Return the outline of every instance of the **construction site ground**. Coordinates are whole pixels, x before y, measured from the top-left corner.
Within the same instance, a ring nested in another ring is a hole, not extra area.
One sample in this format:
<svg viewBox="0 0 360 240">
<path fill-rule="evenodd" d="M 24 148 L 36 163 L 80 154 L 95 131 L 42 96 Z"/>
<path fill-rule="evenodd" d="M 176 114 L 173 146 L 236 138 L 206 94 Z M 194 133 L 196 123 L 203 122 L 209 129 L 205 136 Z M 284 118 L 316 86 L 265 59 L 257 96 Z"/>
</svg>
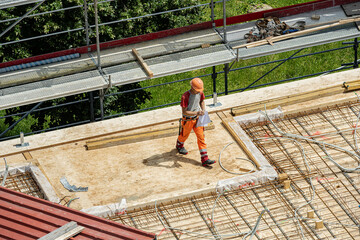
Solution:
<svg viewBox="0 0 360 240">
<path fill-rule="evenodd" d="M 157 200 L 173 200 L 185 196 L 197 196 L 202 193 L 210 192 L 215 188 L 218 181 L 234 177 L 234 175 L 223 170 L 218 163 L 209 168 L 202 167 L 194 133 L 191 134 L 185 145 L 190 154 L 185 156 L 177 154 L 175 147 L 178 129 L 178 120 L 181 115 L 180 105 L 166 108 L 112 119 L 25 137 L 25 141 L 30 145 L 26 147 L 15 147 L 21 140 L 15 139 L 0 143 L 0 156 L 5 157 L 9 166 L 15 167 L 31 163 L 37 165 L 44 173 L 60 199 L 67 196 L 68 199 L 79 198 L 71 203 L 71 207 L 77 209 L 86 209 L 96 206 L 118 203 L 124 198 L 129 208 L 142 205 Z M 353 92 L 343 93 L 341 87 L 343 82 L 360 80 L 360 70 L 351 70 L 342 72 L 259 89 L 218 97 L 221 106 L 210 108 L 213 100 L 207 98 L 206 102 L 212 123 L 213 129 L 206 130 L 205 135 L 210 159 L 218 160 L 220 153 L 226 145 L 235 140 L 221 122 L 232 120 L 231 109 L 255 103 L 272 105 L 270 100 L 288 96 L 301 98 L 306 93 L 319 91 L 319 96 L 314 95 L 304 101 L 300 100 L 281 105 L 282 112 L 295 114 L 303 111 L 356 101 L 357 97 Z M 236 144 L 231 144 L 221 156 L 223 165 L 228 169 L 235 172 L 241 172 L 239 168 L 252 169 L 252 165 L 248 162 L 236 158 L 239 157 L 248 158 L 242 149 Z M 88 192 L 69 192 L 59 181 L 64 175 L 70 184 L 88 188 Z M 322 97 L 320 91 L 331 87 L 339 87 L 337 93 Z M 92 143 L 101 143 L 92 149 L 86 147 Z M 264 184 L 264 189 L 272 187 Z M 253 215 L 251 225 L 256 220 Z M 289 168 L 288 173 L 296 170 Z"/>
<path fill-rule="evenodd" d="M 179 105 L 167 108 L 103 121 L 26 137 L 24 142 L 30 142 L 28 147 L 18 148 L 14 146 L 20 142 L 19 138 L 0 143 L 0 156 L 5 156 L 10 167 L 30 163 L 39 164 L 60 197 L 69 196 L 81 198 L 72 203 L 72 207 L 78 209 L 84 209 L 99 205 L 104 205 L 120 201 L 122 198 L 126 198 L 128 205 L 159 199 L 171 197 L 203 189 L 214 188 L 218 180 L 234 177 L 225 171 L 217 164 L 210 168 L 202 168 L 195 133 L 191 134 L 185 145 L 190 154 L 185 156 L 177 154 L 175 147 L 176 133 L 172 136 L 106 147 L 88 151 L 85 146 L 87 141 L 141 133 L 172 127 L 177 128 L 181 110 Z M 230 108 L 260 101 L 315 90 L 334 85 L 340 86 L 346 80 L 360 78 L 360 71 L 354 70 L 321 77 L 313 78 L 285 84 L 229 95 L 217 99 L 223 105 L 215 108 L 206 107 L 216 128 L 206 131 L 205 136 L 208 147 L 209 157 L 217 161 L 220 152 L 226 144 L 235 141 L 221 123 L 221 118 L 230 117 Z M 306 107 L 335 102 L 344 98 L 355 98 L 355 93 L 346 93 L 282 107 L 283 111 L 296 109 L 300 110 Z M 240 148 L 233 144 L 222 156 L 224 165 L 229 169 L 236 171 L 238 166 L 235 157 L 246 157 Z M 62 186 L 60 179 L 64 175 L 70 183 L 78 186 L 89 187 L 88 192 L 71 193 Z M 29 152 L 33 159 L 25 159 L 23 152 Z M 242 162 L 241 167 L 251 168 L 250 163 Z M 212 103 L 212 99 L 206 99 L 207 106 Z"/>
</svg>

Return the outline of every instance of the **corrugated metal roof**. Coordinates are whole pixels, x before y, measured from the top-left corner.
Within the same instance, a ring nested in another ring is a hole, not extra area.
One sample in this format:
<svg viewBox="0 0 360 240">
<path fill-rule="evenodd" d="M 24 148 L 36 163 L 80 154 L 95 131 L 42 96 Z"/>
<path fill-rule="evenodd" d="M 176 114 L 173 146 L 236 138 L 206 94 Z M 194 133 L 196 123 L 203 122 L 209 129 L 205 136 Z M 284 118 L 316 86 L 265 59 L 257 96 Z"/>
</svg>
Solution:
<svg viewBox="0 0 360 240">
<path fill-rule="evenodd" d="M 130 227 L 105 219 L 101 218 L 51 202 L 21 193 L 2 187 L 0 187 L 0 239 L 5 239 L 28 240 L 37 239 L 74 220 L 79 225 L 85 227 L 79 234 L 72 238 L 77 240 L 84 239 L 104 239 L 108 240 L 115 239 L 138 239 L 140 240 L 155 239 L 156 235 L 152 233 L 149 233 Z"/>
</svg>

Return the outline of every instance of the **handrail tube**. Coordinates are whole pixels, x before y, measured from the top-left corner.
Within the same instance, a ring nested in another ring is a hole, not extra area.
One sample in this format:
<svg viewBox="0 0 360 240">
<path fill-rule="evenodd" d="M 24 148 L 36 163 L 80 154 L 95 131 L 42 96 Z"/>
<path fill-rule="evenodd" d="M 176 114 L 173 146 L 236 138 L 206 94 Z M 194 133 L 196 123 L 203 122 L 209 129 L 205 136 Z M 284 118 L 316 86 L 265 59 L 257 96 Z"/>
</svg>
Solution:
<svg viewBox="0 0 360 240">
<path fill-rule="evenodd" d="M 255 83 L 263 78 L 273 71 L 277 68 L 281 66 L 281 65 L 287 61 L 292 57 L 298 53 L 302 50 L 304 49 L 300 49 L 297 51 L 288 58 L 286 59 L 276 66 L 262 76 L 249 85 L 243 90 L 241 91 L 244 91 L 250 87 L 251 85 L 255 84 Z"/>
<path fill-rule="evenodd" d="M 90 100 L 87 98 L 85 99 L 83 99 L 70 102 L 46 107 L 42 108 L 35 109 L 33 112 L 37 112 L 51 109 L 61 107 L 70 105 L 83 102 L 87 102 Z M 1 119 L 9 117 L 22 115 L 28 112 L 26 110 L 25 112 L 15 113 L 17 114 L 12 114 L 4 116 L 0 116 L 0 120 Z"/>
<path fill-rule="evenodd" d="M 14 123 L 3 132 L 0 134 L 0 138 L 9 131 L 16 126 L 19 122 L 25 118 L 37 108 L 44 102 L 40 102 L 38 103 L 30 110 Z"/>
<path fill-rule="evenodd" d="M 62 11 L 73 10 L 71 9 L 81 8 L 85 6 L 83 5 L 75 5 L 77 6 L 73 6 L 65 8 L 57 9 L 50 11 L 38 13 L 26 16 L 26 18 L 34 17 L 35 16 L 39 16 L 47 14 L 54 13 Z M 0 23 L 6 22 L 13 21 L 20 19 L 22 17 L 18 17 L 16 18 L 1 20 L 0 19 Z M 113 0 L 105 0 L 97 3 L 99 4 L 109 2 L 115 1 Z M 90 3 L 87 5 L 94 5 L 94 3 Z"/>
</svg>

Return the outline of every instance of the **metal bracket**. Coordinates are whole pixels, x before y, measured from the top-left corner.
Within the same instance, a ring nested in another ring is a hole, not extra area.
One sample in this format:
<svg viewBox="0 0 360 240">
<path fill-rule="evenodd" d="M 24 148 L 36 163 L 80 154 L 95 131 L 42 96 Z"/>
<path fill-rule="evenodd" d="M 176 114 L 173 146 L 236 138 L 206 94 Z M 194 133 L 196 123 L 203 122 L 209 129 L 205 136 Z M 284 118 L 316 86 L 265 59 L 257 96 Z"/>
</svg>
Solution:
<svg viewBox="0 0 360 240">
<path fill-rule="evenodd" d="M 215 91 L 213 94 L 213 104 L 207 105 L 211 108 L 221 106 L 223 105 L 219 102 L 217 102 L 217 94 Z"/>
<path fill-rule="evenodd" d="M 71 192 L 86 192 L 88 191 L 88 187 L 77 187 L 74 185 L 70 185 L 65 176 L 63 176 L 60 180 L 60 181 L 64 187 L 65 188 Z"/>
<path fill-rule="evenodd" d="M 16 148 L 29 146 L 29 143 L 28 142 L 24 142 L 24 133 L 22 132 L 20 132 L 20 144 L 16 144 L 15 146 Z"/>
<path fill-rule="evenodd" d="M 108 86 L 105 91 L 104 95 L 106 95 L 108 92 L 111 87 L 112 89 L 112 84 L 111 75 L 109 75 L 108 78 Z"/>
</svg>

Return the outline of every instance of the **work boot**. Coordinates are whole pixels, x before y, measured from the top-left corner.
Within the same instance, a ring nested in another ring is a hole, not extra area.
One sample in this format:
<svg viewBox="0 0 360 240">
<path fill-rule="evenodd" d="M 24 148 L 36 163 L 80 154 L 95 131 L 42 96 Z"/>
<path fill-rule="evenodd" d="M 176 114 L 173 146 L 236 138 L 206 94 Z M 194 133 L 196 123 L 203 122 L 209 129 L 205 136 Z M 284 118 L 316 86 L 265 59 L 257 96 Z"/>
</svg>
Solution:
<svg viewBox="0 0 360 240">
<path fill-rule="evenodd" d="M 177 148 L 178 153 L 183 155 L 187 155 L 188 153 L 188 151 L 183 147 L 181 148 Z"/>
<path fill-rule="evenodd" d="M 208 159 L 206 161 L 202 162 L 202 166 L 206 166 L 204 167 L 209 166 L 213 164 L 217 162 L 216 161 Z"/>
</svg>

